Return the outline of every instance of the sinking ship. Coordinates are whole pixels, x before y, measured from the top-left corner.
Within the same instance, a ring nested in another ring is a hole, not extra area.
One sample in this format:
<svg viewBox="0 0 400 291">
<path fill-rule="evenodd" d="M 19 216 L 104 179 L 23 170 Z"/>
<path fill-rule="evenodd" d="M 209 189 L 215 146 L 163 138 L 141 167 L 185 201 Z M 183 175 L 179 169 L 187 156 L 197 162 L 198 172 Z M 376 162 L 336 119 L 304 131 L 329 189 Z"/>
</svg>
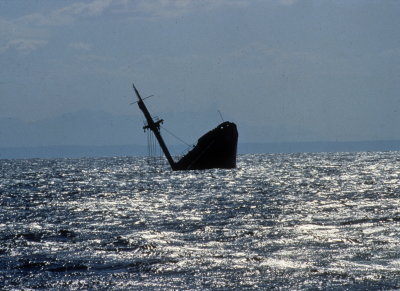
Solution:
<svg viewBox="0 0 400 291">
<path fill-rule="evenodd" d="M 150 114 L 139 92 L 133 83 L 133 88 L 138 99 L 137 103 L 140 109 L 143 113 L 146 119 L 147 124 L 142 128 L 145 130 L 151 130 L 156 138 L 173 171 L 182 170 L 202 170 L 216 168 L 222 168 L 227 169 L 236 168 L 237 145 L 238 137 L 238 133 L 236 123 L 225 121 L 199 138 L 196 145 L 186 154 L 176 162 L 175 162 L 168 149 L 164 141 L 160 132 L 160 127 L 164 120 L 154 120 Z"/>
</svg>

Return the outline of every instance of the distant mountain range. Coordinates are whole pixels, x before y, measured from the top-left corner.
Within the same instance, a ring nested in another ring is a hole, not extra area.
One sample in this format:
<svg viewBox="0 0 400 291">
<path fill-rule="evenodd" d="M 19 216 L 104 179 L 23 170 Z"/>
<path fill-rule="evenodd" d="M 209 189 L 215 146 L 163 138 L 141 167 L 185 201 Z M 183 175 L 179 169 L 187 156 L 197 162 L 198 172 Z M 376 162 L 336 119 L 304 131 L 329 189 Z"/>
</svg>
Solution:
<svg viewBox="0 0 400 291">
<path fill-rule="evenodd" d="M 103 146 L 133 144 L 143 145 L 146 144 L 146 136 L 143 132 L 143 119 L 139 111 L 136 107 L 137 112 L 133 111 L 133 115 L 114 115 L 106 112 L 85 110 L 66 114 L 57 117 L 28 122 L 12 118 L 0 118 L 0 147 L 28 147 L 69 145 L 90 146 L 94 145 Z M 162 116 L 167 122 L 162 126 L 173 130 L 173 134 L 178 135 L 190 144 L 196 141 L 199 136 L 205 133 L 221 121 L 216 110 L 215 114 L 207 112 L 195 113 L 191 112 L 167 113 Z M 178 143 L 178 140 L 166 133 L 165 135 L 166 141 L 170 144 Z"/>
<path fill-rule="evenodd" d="M 47 146 L 25 147 L 4 147 L 0 148 L 0 159 L 27 158 L 68 158 L 91 157 L 135 156 L 146 156 L 148 152 L 146 145 L 109 145 L 107 146 Z M 376 151 L 400 151 L 400 140 L 395 141 L 373 141 L 351 142 L 305 142 L 283 143 L 238 143 L 238 154 L 281 153 L 314 152 L 341 152 Z M 173 155 L 182 155 L 186 150 L 185 146 L 178 145 L 174 145 L 169 147 Z"/>
<path fill-rule="evenodd" d="M 146 137 L 142 129 L 142 119 L 138 112 L 128 116 L 118 116 L 103 112 L 87 111 L 81 111 L 52 118 L 31 122 L 8 118 L 0 119 L 0 158 L 18 158 L 87 157 L 112 156 L 142 156 L 147 154 Z M 278 153 L 301 152 L 331 152 L 364 151 L 391 151 L 400 150 L 400 140 L 388 141 L 323 142 L 262 142 L 262 140 L 278 140 L 282 138 L 287 139 L 295 133 L 309 140 L 317 139 L 315 134 L 297 129 L 286 129 L 283 133 L 277 128 L 254 127 L 238 122 L 239 136 L 239 153 Z M 217 112 L 205 112 L 193 113 L 187 112 L 185 113 L 172 113 L 162 114 L 165 118 L 168 129 L 173 128 L 172 135 L 164 131 L 164 136 L 172 154 L 177 155 L 181 154 L 197 141 L 200 136 L 217 125 L 221 121 Z M 187 143 L 186 145 L 172 136 L 176 134 Z"/>
<path fill-rule="evenodd" d="M 111 114 L 103 112 L 87 111 L 79 111 L 52 118 L 32 122 L 28 122 L 9 118 L 0 119 L 0 147 L 31 147 L 61 145 L 115 145 L 135 143 L 135 136 L 133 135 L 135 126 L 138 133 L 138 123 L 134 116 L 115 116 Z"/>
</svg>

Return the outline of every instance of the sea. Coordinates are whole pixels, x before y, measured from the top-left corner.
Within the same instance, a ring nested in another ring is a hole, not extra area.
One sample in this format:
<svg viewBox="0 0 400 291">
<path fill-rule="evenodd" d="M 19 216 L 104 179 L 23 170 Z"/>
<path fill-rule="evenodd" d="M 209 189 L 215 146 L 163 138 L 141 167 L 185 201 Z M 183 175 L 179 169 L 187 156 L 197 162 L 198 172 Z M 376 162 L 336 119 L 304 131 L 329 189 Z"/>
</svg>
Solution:
<svg viewBox="0 0 400 291">
<path fill-rule="evenodd" d="M 88 158 L 68 159 L 0 159 L 0 290 L 358 290 L 400 290 L 400 152 L 360 152 L 355 153 L 310 153 L 239 155 L 237 169 L 216 169 L 201 171 L 171 171 L 164 161 L 156 163 L 144 157 Z"/>
</svg>

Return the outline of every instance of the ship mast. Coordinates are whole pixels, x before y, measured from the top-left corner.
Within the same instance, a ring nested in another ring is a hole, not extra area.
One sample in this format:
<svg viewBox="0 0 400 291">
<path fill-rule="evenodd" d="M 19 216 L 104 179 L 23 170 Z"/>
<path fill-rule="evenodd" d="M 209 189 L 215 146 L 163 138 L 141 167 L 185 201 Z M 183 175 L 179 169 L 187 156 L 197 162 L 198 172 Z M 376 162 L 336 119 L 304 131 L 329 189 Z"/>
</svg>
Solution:
<svg viewBox="0 0 400 291">
<path fill-rule="evenodd" d="M 163 120 L 161 119 L 156 121 L 155 122 L 151 116 L 140 95 L 134 84 L 133 83 L 133 88 L 138 98 L 138 105 L 145 117 L 147 122 L 147 125 L 143 127 L 144 130 L 149 129 L 153 132 L 160 146 L 170 165 L 173 171 L 174 169 L 175 171 L 176 165 L 163 139 L 160 133 L 160 126 L 163 122 Z"/>
</svg>

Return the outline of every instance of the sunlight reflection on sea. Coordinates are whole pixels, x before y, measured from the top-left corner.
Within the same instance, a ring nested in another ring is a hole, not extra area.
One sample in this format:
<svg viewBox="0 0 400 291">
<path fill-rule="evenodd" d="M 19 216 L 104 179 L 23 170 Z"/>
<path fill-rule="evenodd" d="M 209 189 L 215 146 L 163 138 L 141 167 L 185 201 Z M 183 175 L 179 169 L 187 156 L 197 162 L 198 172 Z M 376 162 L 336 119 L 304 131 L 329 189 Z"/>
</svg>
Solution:
<svg viewBox="0 0 400 291">
<path fill-rule="evenodd" d="M 208 289 L 259 288 L 312 289 L 320 288 L 387 289 L 400 288 L 400 236 L 399 232 L 400 214 L 400 156 L 398 152 L 374 153 L 336 153 L 302 154 L 246 155 L 238 156 L 238 169 L 179 172 L 171 172 L 165 164 L 156 166 L 147 163 L 145 158 L 49 159 L 17 160 L 1 160 L 0 193 L 1 212 L 0 229 L 0 287 L 6 289 L 42 288 L 47 289 L 93 289 Z"/>
</svg>

